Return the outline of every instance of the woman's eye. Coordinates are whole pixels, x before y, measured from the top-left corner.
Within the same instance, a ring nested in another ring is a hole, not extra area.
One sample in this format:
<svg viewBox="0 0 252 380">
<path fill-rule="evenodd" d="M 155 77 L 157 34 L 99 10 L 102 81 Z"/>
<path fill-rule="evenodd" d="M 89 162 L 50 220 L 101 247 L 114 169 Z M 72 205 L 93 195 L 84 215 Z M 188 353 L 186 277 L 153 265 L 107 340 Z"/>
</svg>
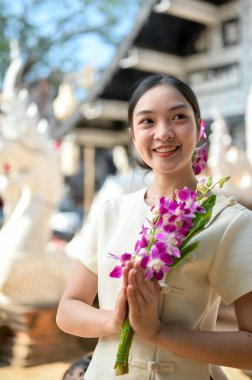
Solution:
<svg viewBox="0 0 252 380">
<path fill-rule="evenodd" d="M 140 124 L 147 125 L 153 124 L 153 120 L 151 119 L 144 119 L 140 121 Z"/>
<path fill-rule="evenodd" d="M 173 119 L 174 120 L 181 120 L 185 118 L 186 116 L 183 114 L 178 114 L 174 116 Z"/>
</svg>

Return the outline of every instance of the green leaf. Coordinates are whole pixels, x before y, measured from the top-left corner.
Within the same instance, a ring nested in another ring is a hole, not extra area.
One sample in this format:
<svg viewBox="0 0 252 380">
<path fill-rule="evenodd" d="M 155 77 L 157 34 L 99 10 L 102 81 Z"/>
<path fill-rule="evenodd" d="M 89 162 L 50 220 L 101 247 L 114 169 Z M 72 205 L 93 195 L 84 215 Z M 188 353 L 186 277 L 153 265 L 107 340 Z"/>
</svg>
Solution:
<svg viewBox="0 0 252 380">
<path fill-rule="evenodd" d="M 207 211 L 215 205 L 216 199 L 216 194 L 212 194 L 203 202 L 202 207 Z"/>
<path fill-rule="evenodd" d="M 179 248 L 182 249 L 192 238 L 193 237 L 203 230 L 211 218 L 212 214 L 212 211 L 215 204 L 216 198 L 216 194 L 212 194 L 203 202 L 202 207 L 206 210 L 206 214 L 202 214 L 198 213 L 194 219 L 193 222 L 193 226 L 187 235 L 184 239 Z"/>
<path fill-rule="evenodd" d="M 182 255 L 178 258 L 175 258 L 173 262 L 172 267 L 176 266 L 176 265 L 188 255 L 194 250 L 198 247 L 199 243 L 199 241 L 197 241 L 187 246 L 182 249 L 180 249 L 180 254 Z"/>
</svg>

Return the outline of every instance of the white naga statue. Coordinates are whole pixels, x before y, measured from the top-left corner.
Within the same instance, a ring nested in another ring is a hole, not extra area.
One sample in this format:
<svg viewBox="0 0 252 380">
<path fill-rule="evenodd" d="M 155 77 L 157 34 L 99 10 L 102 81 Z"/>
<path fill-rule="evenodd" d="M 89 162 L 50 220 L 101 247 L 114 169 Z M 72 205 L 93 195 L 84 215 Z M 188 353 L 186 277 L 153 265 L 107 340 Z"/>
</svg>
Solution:
<svg viewBox="0 0 252 380">
<path fill-rule="evenodd" d="M 64 191 L 63 182 L 58 156 L 48 135 L 48 126 L 45 120 L 41 120 L 35 104 L 30 104 L 29 95 L 26 90 L 19 90 L 19 80 L 23 67 L 23 61 L 17 56 L 12 62 L 5 77 L 1 101 L 0 132 L 0 194 L 5 201 L 5 223 L 0 230 L 0 303 L 10 301 L 28 304 L 32 304 L 58 302 L 78 256 L 81 251 L 83 235 L 86 231 L 89 221 L 96 213 L 100 206 L 107 198 L 120 193 L 144 186 L 142 181 L 143 173 L 136 172 L 131 175 L 126 155 L 119 146 L 114 151 L 115 164 L 118 168 L 118 175 L 109 177 L 94 201 L 89 217 L 85 222 L 80 234 L 76 235 L 68 244 L 60 246 L 55 245 L 51 240 L 50 220 L 56 210 Z M 1 168 L 7 165 L 12 169 L 9 173 L 1 172 Z"/>
<path fill-rule="evenodd" d="M 248 111 L 245 117 L 245 133 L 247 150 L 245 151 L 239 148 L 232 143 L 232 138 L 229 131 L 229 128 L 224 118 L 222 118 L 220 114 L 216 113 L 213 123 L 211 125 L 211 130 L 212 132 L 209 137 L 210 143 L 208 155 L 208 166 L 210 173 L 213 177 L 221 177 L 230 176 L 231 178 L 225 185 L 224 191 L 228 194 L 233 195 L 242 203 L 248 205 L 252 205 L 252 168 L 251 153 L 248 148 L 249 146 L 251 150 L 252 138 L 251 134 L 252 128 L 252 124 L 250 123 L 252 108 L 248 101 L 249 106 L 247 107 Z"/>
<path fill-rule="evenodd" d="M 48 135 L 48 126 L 46 121 L 40 119 L 36 104 L 30 104 L 29 96 L 26 90 L 19 90 L 18 86 L 23 68 L 23 61 L 18 57 L 14 57 L 4 79 L 1 101 L 0 130 L 0 168 L 7 164 L 12 168 L 13 173 L 9 176 L 2 174 L 0 185 L 4 198 L 13 195 L 12 199 L 15 199 L 15 204 L 0 231 L 0 305 L 7 302 L 17 302 L 22 304 L 41 305 L 58 302 L 65 284 L 64 278 L 54 270 L 50 270 L 53 262 L 47 253 L 47 246 L 51 236 L 51 231 L 49 225 L 50 218 L 57 208 L 63 192 L 63 182 L 58 157 L 58 153 L 54 148 L 53 144 Z"/>
</svg>

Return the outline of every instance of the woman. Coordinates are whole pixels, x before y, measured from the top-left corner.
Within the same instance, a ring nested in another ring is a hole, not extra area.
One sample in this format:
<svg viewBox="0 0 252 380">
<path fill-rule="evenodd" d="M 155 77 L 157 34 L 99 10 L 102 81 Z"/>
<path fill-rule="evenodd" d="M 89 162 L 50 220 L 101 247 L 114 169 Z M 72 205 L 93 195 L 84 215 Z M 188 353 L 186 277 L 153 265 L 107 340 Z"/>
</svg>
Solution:
<svg viewBox="0 0 252 380">
<path fill-rule="evenodd" d="M 83 254 L 60 302 L 57 317 L 58 326 L 65 332 L 84 337 L 100 337 L 89 368 L 84 376 L 85 380 L 115 379 L 113 367 L 117 352 L 119 332 L 125 317 L 128 303 L 130 321 L 135 333 L 129 359 L 129 374 L 122 379 L 193 380 L 226 379 L 219 369 L 219 365 L 241 368 L 252 368 L 252 255 L 249 242 L 252 229 L 252 212 L 222 196 L 217 196 L 210 225 L 198 235 L 200 245 L 191 257 L 178 265 L 168 275 L 168 292 L 162 292 L 159 285 L 144 279 L 144 273 L 138 264 L 128 263 L 124 268 L 122 282 L 109 277 L 114 264 L 108 253 L 133 252 L 141 227 L 158 197 L 174 198 L 175 190 L 186 186 L 196 192 L 197 181 L 192 168 L 192 158 L 195 147 L 199 139 L 201 118 L 198 103 L 191 89 L 184 83 L 173 77 L 161 75 L 153 75 L 144 79 L 134 91 L 129 104 L 129 125 L 131 138 L 142 166 L 153 169 L 154 181 L 150 186 L 133 194 L 128 194 L 106 202 L 97 221 L 89 227 L 87 242 L 83 240 Z M 225 332 L 214 331 L 220 298 L 227 304 L 234 302 L 239 331 Z M 98 290 L 100 310 L 91 306 Z"/>
</svg>

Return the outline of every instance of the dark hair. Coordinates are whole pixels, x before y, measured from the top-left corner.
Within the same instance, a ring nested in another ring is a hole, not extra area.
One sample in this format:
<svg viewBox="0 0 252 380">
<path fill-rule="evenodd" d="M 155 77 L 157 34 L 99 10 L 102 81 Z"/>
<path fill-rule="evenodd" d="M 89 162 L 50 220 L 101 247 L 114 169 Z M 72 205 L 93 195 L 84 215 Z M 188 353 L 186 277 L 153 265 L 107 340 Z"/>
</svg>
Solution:
<svg viewBox="0 0 252 380">
<path fill-rule="evenodd" d="M 133 86 L 133 90 L 129 101 L 128 110 L 128 122 L 129 128 L 133 129 L 133 113 L 136 106 L 141 97 L 149 90 L 159 85 L 165 84 L 173 87 L 181 93 L 191 106 L 194 113 L 196 124 L 199 129 L 200 108 L 196 97 L 194 93 L 190 87 L 185 83 L 177 78 L 173 76 L 162 74 L 153 74 L 146 77 L 142 80 L 138 82 Z M 150 167 L 135 154 L 135 150 L 133 147 L 133 143 L 131 138 L 130 150 L 133 160 L 140 166 L 145 169 L 150 169 Z"/>
</svg>

